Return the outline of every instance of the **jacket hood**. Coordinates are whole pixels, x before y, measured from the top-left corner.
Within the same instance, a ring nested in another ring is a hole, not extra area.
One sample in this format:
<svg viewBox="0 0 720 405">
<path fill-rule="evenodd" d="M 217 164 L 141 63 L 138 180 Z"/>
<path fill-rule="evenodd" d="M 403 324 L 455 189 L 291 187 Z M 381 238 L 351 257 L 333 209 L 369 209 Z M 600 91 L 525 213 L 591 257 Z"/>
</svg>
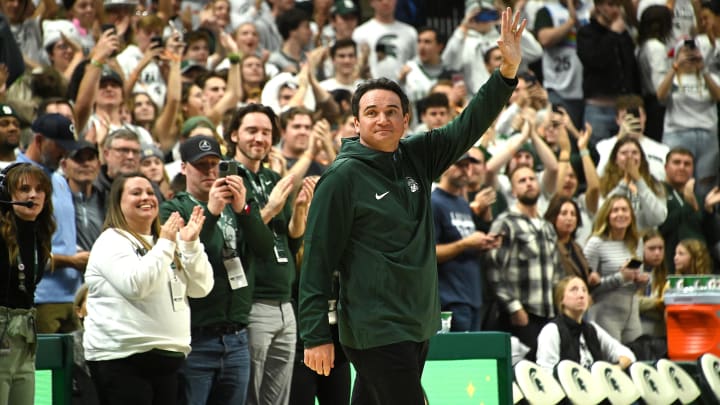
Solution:
<svg viewBox="0 0 720 405">
<path fill-rule="evenodd" d="M 354 137 L 343 139 L 341 149 L 336 160 L 347 159 L 355 159 L 379 171 L 388 177 L 397 178 L 401 171 L 401 162 L 403 146 L 403 140 L 401 139 L 398 149 L 392 152 L 384 152 L 371 149 L 361 143 L 358 135 Z"/>
</svg>

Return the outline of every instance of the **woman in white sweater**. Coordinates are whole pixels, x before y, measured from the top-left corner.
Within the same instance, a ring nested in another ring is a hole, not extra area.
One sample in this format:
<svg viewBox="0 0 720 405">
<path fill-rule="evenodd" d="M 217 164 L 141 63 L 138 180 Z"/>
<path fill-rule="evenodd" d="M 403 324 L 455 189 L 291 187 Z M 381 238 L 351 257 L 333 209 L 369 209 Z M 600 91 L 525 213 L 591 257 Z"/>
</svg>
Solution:
<svg viewBox="0 0 720 405">
<path fill-rule="evenodd" d="M 638 338 L 642 333 L 639 313 L 638 288 L 644 288 L 650 277 L 639 268 L 627 266 L 632 258 L 642 257 L 642 250 L 632 206 L 625 196 L 614 195 L 607 199 L 599 209 L 593 228 L 593 234 L 584 247 L 583 251 L 592 271 L 600 274 L 600 284 L 592 288 L 592 296 L 595 303 L 588 313 L 588 320 L 596 322 L 615 338 L 626 344 Z"/>
<path fill-rule="evenodd" d="M 604 329 L 594 322 L 585 322 L 583 318 L 590 305 L 590 299 L 587 286 L 583 280 L 576 276 L 568 276 L 559 281 L 555 287 L 554 300 L 559 315 L 551 322 L 545 325 L 538 336 L 537 364 L 551 371 L 562 360 L 572 360 L 589 369 L 595 361 L 605 361 L 617 364 L 624 369 L 636 360 L 633 352 L 608 334 Z"/>
<path fill-rule="evenodd" d="M 92 248 L 85 276 L 89 288 L 84 343 L 85 355 L 102 404 L 132 404 L 137 403 L 176 404 L 177 371 L 190 351 L 190 314 L 187 297 L 200 298 L 208 294 L 213 286 L 212 269 L 198 237 L 205 217 L 197 206 L 187 224 L 174 212 L 161 228 L 158 219 L 158 201 L 150 181 L 141 174 L 131 174 L 116 179 L 110 191 L 105 229 Z"/>
</svg>

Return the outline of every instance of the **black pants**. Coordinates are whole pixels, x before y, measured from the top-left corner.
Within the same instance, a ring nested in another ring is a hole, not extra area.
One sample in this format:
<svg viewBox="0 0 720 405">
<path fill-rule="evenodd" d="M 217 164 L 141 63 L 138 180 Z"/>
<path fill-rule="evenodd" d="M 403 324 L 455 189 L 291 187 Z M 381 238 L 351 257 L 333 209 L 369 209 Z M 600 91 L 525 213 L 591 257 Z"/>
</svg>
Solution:
<svg viewBox="0 0 720 405">
<path fill-rule="evenodd" d="M 87 361 L 97 390 L 101 405 L 176 405 L 178 389 L 178 371 L 184 361 L 184 357 L 173 357 L 151 352 L 145 352 L 121 359 L 102 361 Z"/>
<path fill-rule="evenodd" d="M 537 345 L 537 338 L 541 330 L 551 319 L 528 313 L 528 324 L 524 326 L 516 326 L 511 324 L 510 316 L 501 311 L 499 318 L 499 329 L 509 333 L 518 338 L 523 344 L 527 345 L 530 349 L 529 353 L 525 357 L 527 360 L 534 361 L 536 360 Z"/>
<path fill-rule="evenodd" d="M 424 405 L 424 398 L 421 380 L 423 370 L 429 347 L 428 341 L 422 342 L 403 342 L 362 350 L 358 350 L 343 346 L 345 353 L 355 368 L 357 373 L 351 401 L 352 405 Z"/>
<path fill-rule="evenodd" d="M 339 405 L 348 404 L 350 399 L 350 363 L 346 360 L 338 363 L 337 358 L 329 376 L 320 375 L 303 364 L 296 362 L 293 372 L 289 405 L 314 405 L 316 396 L 320 405 Z"/>
</svg>

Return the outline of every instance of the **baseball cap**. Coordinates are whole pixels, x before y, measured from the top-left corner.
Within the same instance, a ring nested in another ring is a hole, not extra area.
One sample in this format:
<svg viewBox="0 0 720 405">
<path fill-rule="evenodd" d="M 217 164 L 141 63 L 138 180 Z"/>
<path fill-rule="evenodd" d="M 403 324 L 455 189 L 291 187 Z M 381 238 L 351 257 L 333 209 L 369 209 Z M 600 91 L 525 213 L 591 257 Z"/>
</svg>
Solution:
<svg viewBox="0 0 720 405">
<path fill-rule="evenodd" d="M 32 123 L 31 127 L 33 131 L 53 140 L 67 151 L 72 151 L 77 150 L 80 144 L 75 137 L 75 129 L 73 123 L 63 115 L 55 113 L 44 114 L 39 117 Z"/>
<path fill-rule="evenodd" d="M 476 158 L 472 156 L 468 153 L 465 153 L 459 157 L 455 162 L 455 164 L 459 163 L 462 161 L 468 160 L 469 161 L 472 163 L 479 163 L 479 162 Z"/>
<path fill-rule="evenodd" d="M 467 14 L 471 9 L 482 10 L 496 10 L 495 4 L 494 4 L 493 0 L 465 0 L 465 8 Z"/>
<path fill-rule="evenodd" d="M 98 150 L 95 144 L 87 141 L 82 140 L 77 142 L 78 148 L 72 151 L 67 156 L 75 161 L 77 156 L 78 157 L 81 152 L 87 150 L 94 152 L 95 156 L 98 157 Z"/>
<path fill-rule="evenodd" d="M 9 105 L 0 103 L 0 117 L 7 117 L 9 116 L 17 118 L 18 120 L 20 119 L 15 110 Z"/>
<path fill-rule="evenodd" d="M 162 152 L 156 145 L 152 144 L 143 144 L 141 148 L 140 160 L 142 161 L 150 157 L 156 157 L 163 161 L 164 156 Z"/>
<path fill-rule="evenodd" d="M 120 85 L 121 86 L 123 86 L 123 81 L 121 77 L 118 73 L 113 70 L 109 68 L 104 68 L 102 71 L 101 77 L 100 78 L 100 82 L 107 81 L 112 81 Z"/>
<path fill-rule="evenodd" d="M 184 75 L 192 71 L 193 70 L 199 70 L 203 72 L 207 72 L 208 70 L 205 66 L 199 63 L 194 60 L 183 60 L 181 63 L 181 74 Z"/>
<path fill-rule="evenodd" d="M 338 0 L 331 6 L 330 11 L 331 15 L 349 15 L 353 14 L 355 15 L 359 15 L 359 9 L 352 0 Z"/>
<path fill-rule="evenodd" d="M 187 138 L 194 129 L 198 127 L 205 127 L 215 131 L 216 129 L 215 125 L 208 118 L 204 116 L 195 116 L 186 120 L 183 125 L 181 129 L 181 138 Z"/>
<path fill-rule="evenodd" d="M 214 138 L 206 136 L 194 136 L 186 140 L 181 144 L 180 149 L 181 160 L 184 162 L 193 163 L 206 156 L 214 156 L 222 159 L 219 143 Z"/>
</svg>

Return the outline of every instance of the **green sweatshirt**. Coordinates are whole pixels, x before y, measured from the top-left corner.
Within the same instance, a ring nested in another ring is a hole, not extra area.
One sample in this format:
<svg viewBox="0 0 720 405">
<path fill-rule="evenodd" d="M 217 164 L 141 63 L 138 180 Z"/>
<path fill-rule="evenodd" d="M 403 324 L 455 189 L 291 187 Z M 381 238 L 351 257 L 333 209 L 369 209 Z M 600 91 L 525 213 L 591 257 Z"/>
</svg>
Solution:
<svg viewBox="0 0 720 405">
<path fill-rule="evenodd" d="M 432 179 L 437 178 L 477 141 L 498 115 L 509 98 L 517 81 L 504 79 L 497 70 L 475 96 L 460 116 L 442 128 L 401 139 L 397 150 L 390 153 L 376 151 L 363 146 L 357 138 L 346 139 L 336 160 L 325 173 L 318 184 L 311 204 L 305 236 L 304 258 L 300 277 L 299 328 L 306 348 L 332 342 L 330 327 L 328 323 L 328 301 L 331 291 L 331 273 L 338 268 L 340 272 L 340 298 L 338 308 L 338 321 L 341 344 L 356 349 L 366 349 L 404 341 L 426 341 L 440 329 L 438 288 L 434 230 L 430 197 Z"/>
<path fill-rule="evenodd" d="M 302 239 L 293 239 L 288 236 L 288 228 L 293 212 L 292 200 L 288 198 L 283 210 L 266 225 L 277 236 L 276 238 L 284 253 L 283 257 L 288 259 L 286 263 L 278 263 L 273 249 L 261 255 L 254 255 L 252 263 L 252 270 L 255 274 L 255 287 L 253 295 L 253 299 L 277 300 L 283 302 L 291 302 L 292 294 L 292 285 L 295 279 L 296 270 L 294 256 L 297 251 Z M 265 205 L 267 197 L 280 179 L 279 174 L 261 166 L 260 170 L 256 173 L 241 169 L 239 173 L 243 178 L 246 189 L 246 197 L 248 201 L 254 201 L 260 208 Z"/>
<path fill-rule="evenodd" d="M 254 282 L 254 275 L 252 271 L 252 257 L 256 254 L 266 254 L 272 251 L 273 243 L 272 234 L 262 221 L 257 206 L 251 206 L 250 215 L 237 215 L 228 204 L 224 210 L 225 214 L 234 217 L 237 229 L 236 233 L 237 249 L 247 277 L 248 287 L 231 290 L 223 260 L 224 237 L 217 224 L 220 217 L 212 215 L 207 209 L 207 204 L 201 201 L 200 205 L 204 208 L 205 220 L 199 239 L 203 244 L 214 273 L 214 287 L 206 297 L 197 299 L 190 298 L 191 318 L 191 328 L 231 323 L 248 324 L 248 317 L 251 307 Z M 186 222 L 189 218 L 196 203 L 186 192 L 181 192 L 172 199 L 161 204 L 160 216 L 162 223 L 176 210 Z"/>
</svg>

